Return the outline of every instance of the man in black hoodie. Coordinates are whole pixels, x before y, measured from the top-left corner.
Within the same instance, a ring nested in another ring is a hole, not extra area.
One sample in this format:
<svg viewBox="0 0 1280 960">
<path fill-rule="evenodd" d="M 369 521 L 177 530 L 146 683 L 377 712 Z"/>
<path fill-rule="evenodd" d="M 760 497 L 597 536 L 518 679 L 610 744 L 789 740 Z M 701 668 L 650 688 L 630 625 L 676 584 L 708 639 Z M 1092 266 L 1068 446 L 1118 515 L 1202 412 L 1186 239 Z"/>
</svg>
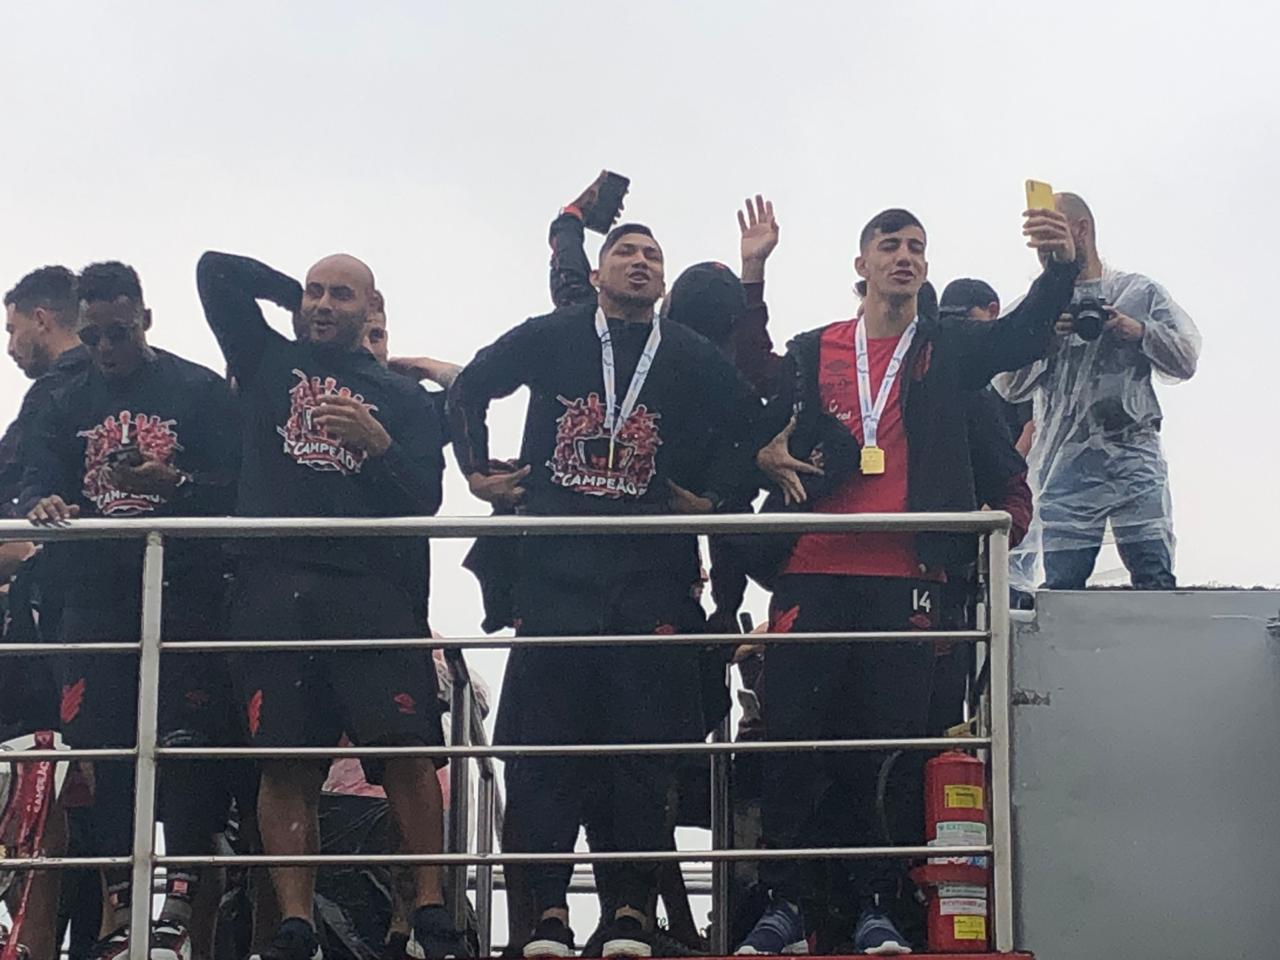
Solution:
<svg viewBox="0 0 1280 960">
<path fill-rule="evenodd" d="M 418 384 L 386 369 L 362 346 L 362 332 L 377 296 L 369 267 L 346 254 L 327 257 L 309 269 L 305 285 L 251 258 L 209 252 L 198 262 L 197 282 L 205 313 L 239 387 L 244 426 L 244 460 L 237 507 L 241 516 L 380 517 L 433 515 L 441 503 L 442 443 L 427 394 Z M 317 537 L 243 541 L 231 613 L 231 635 L 247 639 L 407 638 L 429 636 L 424 586 L 428 581 L 428 544 L 419 538 Z M 443 739 L 434 673 L 422 650 L 251 652 L 234 657 L 233 668 L 252 744 L 264 746 L 334 745 L 344 732 L 356 744 L 441 744 Z M 326 764 L 272 760 L 262 765 L 259 818 L 265 851 L 277 854 L 316 853 L 318 843 L 317 800 Z M 384 785 L 407 853 L 439 853 L 442 847 L 442 797 L 432 764 L 420 757 L 365 764 Z M 308 868 L 272 868 L 283 923 L 261 960 L 309 960 L 320 955 L 312 915 L 315 871 Z M 418 867 L 409 956 L 461 956 L 464 946 L 443 906 L 439 868 Z M 257 302 L 261 298 L 292 312 L 297 340 L 289 340 L 269 327 Z"/>
<path fill-rule="evenodd" d="M 147 344 L 151 320 L 136 273 L 123 263 L 90 264 L 79 278 L 79 335 L 92 363 L 51 396 L 24 444 L 26 463 L 21 500 L 33 524 L 59 523 L 78 516 L 133 518 L 227 515 L 232 509 L 239 451 L 237 414 L 226 382 L 218 374 Z M 136 540 L 53 543 L 46 548 L 47 575 L 61 584 L 65 597 L 60 637 L 68 642 L 137 640 L 140 621 L 142 545 Z M 136 732 L 137 660 L 127 655 L 73 655 L 64 658 L 60 717 L 65 738 L 75 747 L 131 747 Z M 169 656 L 162 665 L 159 730 L 168 743 L 223 743 L 229 731 L 229 684 L 217 665 L 203 657 Z M 171 850 L 185 854 L 212 853 L 213 836 L 226 825 L 231 766 L 181 761 L 160 768 L 160 813 Z M 178 540 L 166 550 L 163 631 L 168 639 L 200 639 L 215 634 L 222 610 L 224 569 L 218 543 Z M 95 764 L 91 834 L 99 855 L 126 856 L 131 846 L 133 781 L 131 763 L 106 761 Z M 179 958 L 190 955 L 188 929 L 197 878 L 193 870 L 170 870 L 164 910 L 151 932 L 152 957 Z M 127 952 L 129 942 L 130 868 L 106 869 L 110 933 L 95 949 L 95 958 L 113 958 Z"/>
<path fill-rule="evenodd" d="M 647 227 L 627 223 L 607 235 L 592 280 L 600 297 L 527 321 L 478 353 L 457 378 L 450 393 L 455 453 L 475 495 L 496 506 L 518 506 L 529 514 L 617 516 L 712 511 L 738 498 L 751 479 L 749 442 L 755 418 L 749 390 L 714 346 L 682 325 L 654 318 L 654 306 L 664 290 L 663 252 Z M 699 740 L 703 733 L 696 654 L 691 648 L 631 647 L 516 649 L 508 662 L 496 736 L 505 742 L 556 743 Z M 698 576 L 697 540 L 691 536 L 590 536 L 523 539 L 513 602 L 521 634 L 661 634 L 688 630 L 693 619 L 690 591 Z M 614 814 L 611 838 L 621 849 L 654 849 L 668 840 L 664 811 L 671 759 L 653 757 L 523 758 L 506 766 L 510 816 L 523 818 L 509 833 L 529 850 L 572 851 L 589 791 L 603 792 Z M 566 898 L 570 869 L 558 864 L 528 870 L 541 920 L 524 949 L 527 956 L 568 956 L 573 949 Z M 605 955 L 650 953 L 646 911 L 654 870 L 630 864 L 618 883 L 618 907 L 603 946 Z M 531 388 L 519 469 L 507 473 L 491 470 L 485 417 L 488 404 L 524 386 Z"/>
<path fill-rule="evenodd" d="M 966 398 L 999 370 L 1017 368 L 1046 351 L 1057 316 L 1070 297 L 1077 266 L 1066 220 L 1052 211 L 1029 213 L 1024 230 L 1030 245 L 1053 255 L 1020 308 L 996 322 L 940 321 L 917 300 L 927 276 L 926 237 L 920 222 L 906 210 L 888 210 L 873 218 L 862 231 L 855 268 L 868 285 L 863 316 L 801 335 L 788 348 L 791 376 L 780 376 L 760 436 L 767 440 L 794 417 L 797 437 L 806 434 L 814 417 L 832 416 L 845 426 L 859 447 L 859 469 L 813 506 L 819 513 L 971 511 L 976 505 Z M 933 630 L 938 616 L 937 590 L 948 570 L 968 566 L 974 558 L 975 538 L 959 534 L 810 534 L 799 538 L 776 586 L 771 631 Z M 926 727 L 934 652 L 929 644 L 780 645 L 768 652 L 769 680 L 765 710 L 770 739 L 920 736 Z M 862 751 L 851 756 L 804 753 L 778 756 L 766 767 L 763 800 L 765 844 L 772 847 L 873 845 L 880 836 L 875 797 L 882 756 Z M 801 948 L 808 932 L 800 904 L 815 899 L 843 900 L 845 890 L 831 891 L 809 864 L 768 861 L 762 866 L 761 877 L 771 889 L 773 902 L 739 950 L 744 953 L 780 953 Z M 898 886 L 898 864 L 862 861 L 854 869 L 853 951 L 881 955 L 908 952 L 909 947 L 885 910 Z M 781 439 L 766 443 L 756 462 L 789 499 L 806 499 L 801 474 L 821 471 Z"/>
</svg>

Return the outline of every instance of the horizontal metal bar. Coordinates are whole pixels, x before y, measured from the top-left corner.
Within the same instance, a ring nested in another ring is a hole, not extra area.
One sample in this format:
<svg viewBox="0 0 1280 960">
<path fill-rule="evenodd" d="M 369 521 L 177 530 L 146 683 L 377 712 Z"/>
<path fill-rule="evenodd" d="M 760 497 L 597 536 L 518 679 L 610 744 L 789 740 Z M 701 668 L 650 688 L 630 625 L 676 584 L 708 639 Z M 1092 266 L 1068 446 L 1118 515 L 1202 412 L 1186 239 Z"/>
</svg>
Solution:
<svg viewBox="0 0 1280 960">
<path fill-rule="evenodd" d="M 22 869 L 27 870 L 80 869 L 131 866 L 132 857 L 69 857 L 61 858 L 0 857 L 0 870 Z"/>
<path fill-rule="evenodd" d="M 101 759 L 130 759 L 136 757 L 136 750 L 132 748 L 85 748 L 87 749 L 23 750 L 0 750 L 0 763 L 33 762 L 51 760 L 61 761 Z"/>
<path fill-rule="evenodd" d="M 51 655 L 73 653 L 91 654 L 96 653 L 139 653 L 141 644 L 134 642 L 101 642 L 67 643 L 0 643 L 0 656 L 11 655 Z"/>
<path fill-rule="evenodd" d="M 992 856 L 991 845 L 952 846 L 905 846 L 761 849 L 755 850 L 697 850 L 610 852 L 577 851 L 561 853 L 526 853 L 502 852 L 483 855 L 470 853 L 424 854 L 211 855 L 185 856 L 156 856 L 158 866 L 250 866 L 445 865 L 451 866 L 550 863 L 657 862 L 697 863 L 701 862 L 830 859 L 926 858 Z M 49 869 L 129 865 L 130 857 L 83 858 L 0 858 L 0 869 Z"/>
<path fill-rule="evenodd" d="M 1010 529 L 1011 515 L 1001 511 L 975 511 L 966 513 L 800 514 L 750 514 L 615 516 L 542 516 L 335 518 L 308 517 L 286 518 L 206 517 L 131 520 L 77 519 L 58 526 L 36 526 L 24 520 L 0 520 L 0 542 L 102 539 L 138 539 L 153 531 L 169 537 L 231 539 L 241 538 L 391 536 L 451 538 L 503 536 L 643 534 L 692 534 L 808 532 L 844 533 L 859 532 L 957 532 L 980 533 Z"/>
<path fill-rule="evenodd" d="M 955 857 L 990 856 L 992 852 L 990 845 L 950 847 L 901 846 L 831 848 L 801 848 L 746 850 L 698 850 L 607 852 L 576 851 L 563 853 L 424 854 L 372 854 L 206 856 L 160 856 L 156 858 L 158 864 L 170 866 L 243 866 L 443 865 L 638 862 L 697 862 L 830 859 L 853 859 Z"/>
<path fill-rule="evenodd" d="M 256 747 L 158 747 L 157 757 L 173 759 L 216 759 L 220 758 L 291 759 L 350 757 L 471 757 L 572 756 L 682 754 L 688 755 L 895 750 L 941 751 L 951 749 L 975 749 L 987 747 L 988 738 L 939 738 L 860 739 L 795 741 L 767 741 L 656 743 L 466 746 L 442 746 Z"/>
<path fill-rule="evenodd" d="M 163 641 L 162 650 L 173 653 L 243 652 L 247 650 L 350 649 L 500 649 L 524 647 L 684 646 L 759 644 L 800 644 L 874 642 L 985 642 L 990 638 L 986 631 L 964 630 L 960 631 L 903 631 L 761 634 L 720 633 L 656 635 L 652 634 L 607 636 L 597 635 L 577 635 L 542 637 L 505 636 L 438 639 L 428 638 L 265 640 L 230 641 L 225 640 Z"/>
</svg>

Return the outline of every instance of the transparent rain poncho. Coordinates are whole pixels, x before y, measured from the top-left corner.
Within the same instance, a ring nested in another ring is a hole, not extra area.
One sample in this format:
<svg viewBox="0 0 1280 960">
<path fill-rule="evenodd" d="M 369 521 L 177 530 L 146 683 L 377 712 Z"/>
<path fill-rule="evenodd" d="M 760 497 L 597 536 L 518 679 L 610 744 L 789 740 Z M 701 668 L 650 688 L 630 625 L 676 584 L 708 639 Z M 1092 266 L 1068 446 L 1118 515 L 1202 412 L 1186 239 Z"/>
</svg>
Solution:
<svg viewBox="0 0 1280 960">
<path fill-rule="evenodd" d="M 1089 547 L 1100 544 L 1109 520 L 1117 544 L 1162 540 L 1173 554 L 1172 512 L 1159 433 L 1162 414 L 1152 381 L 1153 372 L 1167 383 L 1189 379 L 1195 371 L 1202 339 L 1193 321 L 1161 285 L 1141 275 L 1106 269 L 1101 279 L 1078 283 L 1072 300 L 1101 297 L 1121 312 L 1146 325 L 1141 341 L 1125 341 L 1105 330 L 1098 340 L 1087 341 L 1074 334 L 1056 338 L 1047 357 L 1021 370 L 999 375 L 992 383 L 1008 401 L 1034 401 L 1035 434 L 1028 460 L 1036 508 L 1032 531 L 1013 557 L 1014 586 L 1028 590 L 1040 582 L 1033 572 L 1038 552 Z"/>
</svg>

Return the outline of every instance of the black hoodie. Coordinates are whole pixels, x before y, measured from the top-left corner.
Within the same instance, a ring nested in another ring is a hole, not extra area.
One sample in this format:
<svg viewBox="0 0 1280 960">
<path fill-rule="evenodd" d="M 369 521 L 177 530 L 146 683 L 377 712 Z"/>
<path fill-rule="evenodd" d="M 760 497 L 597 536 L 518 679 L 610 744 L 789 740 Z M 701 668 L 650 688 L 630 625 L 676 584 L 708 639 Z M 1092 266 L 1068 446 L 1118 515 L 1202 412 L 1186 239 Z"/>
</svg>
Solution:
<svg viewBox="0 0 1280 960">
<path fill-rule="evenodd" d="M 243 517 L 385 517 L 434 515 L 441 504 L 443 461 L 439 421 L 426 391 L 417 383 L 383 368 L 367 351 L 336 349 L 287 339 L 269 327 L 257 302 L 264 299 L 296 312 L 303 292 L 297 281 L 251 258 L 211 252 L 204 254 L 197 267 L 197 284 L 206 315 L 238 386 L 244 425 L 244 458 L 237 509 Z M 239 548 L 242 555 L 381 577 L 401 584 L 412 597 L 420 595 L 427 581 L 426 543 L 415 538 L 308 538 L 244 540 Z M 390 448 L 378 458 L 348 447 L 311 424 L 311 411 L 326 396 L 351 395 L 367 404 L 393 439 Z"/>
</svg>

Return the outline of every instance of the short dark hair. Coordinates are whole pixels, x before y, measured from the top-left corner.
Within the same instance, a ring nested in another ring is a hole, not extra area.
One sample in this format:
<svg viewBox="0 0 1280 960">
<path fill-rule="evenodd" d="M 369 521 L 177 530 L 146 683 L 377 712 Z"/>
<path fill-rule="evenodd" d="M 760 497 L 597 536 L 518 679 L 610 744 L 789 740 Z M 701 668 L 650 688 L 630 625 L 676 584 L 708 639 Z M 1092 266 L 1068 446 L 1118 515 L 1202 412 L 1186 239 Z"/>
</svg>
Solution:
<svg viewBox="0 0 1280 960">
<path fill-rule="evenodd" d="M 48 265 L 26 274 L 4 297 L 4 306 L 12 306 L 18 313 L 27 314 L 38 307 L 49 311 L 60 326 L 71 328 L 75 326 L 78 308 L 77 279 L 74 273 L 66 267 L 58 265 Z"/>
<path fill-rule="evenodd" d="M 599 253 L 599 258 L 601 262 L 608 252 L 624 235 L 633 234 L 639 234 L 647 236 L 656 242 L 653 232 L 648 226 L 638 223 L 625 223 L 613 228 L 606 236 Z"/>
<path fill-rule="evenodd" d="M 118 261 L 107 261 L 88 265 L 82 270 L 79 280 L 79 298 L 82 303 L 112 302 L 124 297 L 140 306 L 144 305 L 142 290 L 137 272 L 130 266 Z"/>
<path fill-rule="evenodd" d="M 950 282 L 942 293 L 940 307 L 945 310 L 953 310 L 964 313 L 975 307 L 985 309 L 992 303 L 1000 304 L 999 296 L 991 285 L 982 280 L 973 278 L 960 278 Z"/>
<path fill-rule="evenodd" d="M 917 227 L 924 231 L 923 225 L 916 216 L 904 209 L 898 208 L 891 208 L 881 212 L 874 217 L 864 226 L 859 239 L 859 249 L 865 249 L 877 232 L 888 234 L 894 233 L 911 226 Z"/>
</svg>

